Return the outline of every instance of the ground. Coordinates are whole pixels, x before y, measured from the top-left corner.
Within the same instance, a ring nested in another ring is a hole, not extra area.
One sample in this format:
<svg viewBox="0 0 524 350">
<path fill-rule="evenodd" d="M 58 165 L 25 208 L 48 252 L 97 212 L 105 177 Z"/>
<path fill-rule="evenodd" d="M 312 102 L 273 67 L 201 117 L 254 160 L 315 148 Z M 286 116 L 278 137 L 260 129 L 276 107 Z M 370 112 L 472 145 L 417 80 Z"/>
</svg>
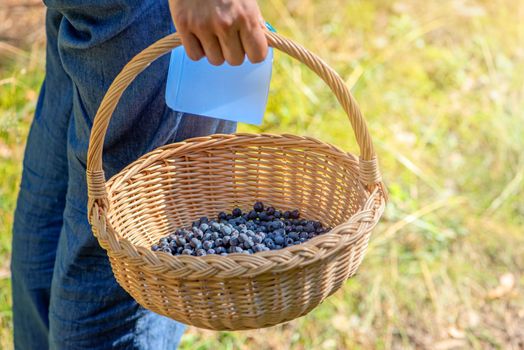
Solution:
<svg viewBox="0 0 524 350">
<path fill-rule="evenodd" d="M 338 292 L 307 316 L 281 326 L 249 332 L 210 332 L 191 328 L 183 338 L 181 349 L 524 349 L 524 113 L 524 2 L 508 0 L 432 0 L 424 1 L 350 0 L 267 0 L 262 5 L 265 16 L 279 31 L 320 55 L 342 75 L 360 103 L 373 137 L 391 199 L 383 219 L 373 234 L 367 255 L 358 273 Z M 25 139 L 44 72 L 43 8 L 39 1 L 3 0 L 0 9 L 0 349 L 12 348 L 9 267 L 11 228 Z M 242 131 L 283 132 L 314 136 L 358 154 L 348 121 L 325 85 L 304 67 L 281 55 L 277 55 L 267 116 L 262 127 L 241 126 Z"/>
</svg>

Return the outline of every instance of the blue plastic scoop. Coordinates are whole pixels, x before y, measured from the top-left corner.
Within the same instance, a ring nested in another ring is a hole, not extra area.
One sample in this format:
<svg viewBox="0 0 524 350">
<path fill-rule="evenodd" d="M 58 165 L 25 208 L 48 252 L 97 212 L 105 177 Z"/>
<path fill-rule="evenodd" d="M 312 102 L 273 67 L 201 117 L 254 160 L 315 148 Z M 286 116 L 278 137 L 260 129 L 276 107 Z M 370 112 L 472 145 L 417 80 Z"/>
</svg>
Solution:
<svg viewBox="0 0 524 350">
<path fill-rule="evenodd" d="M 178 47 L 171 52 L 166 91 L 166 103 L 171 109 L 182 112 L 228 120 L 258 125 L 262 123 L 266 107 L 271 76 L 273 57 L 273 49 L 269 49 L 267 57 L 263 62 L 256 64 L 250 63 L 247 58 L 241 66 L 232 66 L 226 63 L 220 66 L 212 66 L 206 58 L 196 61 L 191 60 L 186 54 L 183 47 Z M 268 24 L 268 29 L 273 30 Z"/>
</svg>

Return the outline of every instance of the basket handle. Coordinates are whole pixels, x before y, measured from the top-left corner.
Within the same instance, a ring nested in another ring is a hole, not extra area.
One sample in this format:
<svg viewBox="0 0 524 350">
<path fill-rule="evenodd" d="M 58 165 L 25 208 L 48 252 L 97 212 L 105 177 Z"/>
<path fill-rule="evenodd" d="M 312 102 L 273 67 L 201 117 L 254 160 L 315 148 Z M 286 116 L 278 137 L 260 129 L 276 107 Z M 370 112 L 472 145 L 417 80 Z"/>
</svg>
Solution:
<svg viewBox="0 0 524 350">
<path fill-rule="evenodd" d="M 138 75 L 156 59 L 182 44 L 178 35 L 174 33 L 159 40 L 138 54 L 129 62 L 125 66 L 112 83 L 104 97 L 96 114 L 90 136 L 87 160 L 87 171 L 88 193 L 89 201 L 88 208 L 90 211 L 95 200 L 107 203 L 107 194 L 105 186 L 106 179 L 103 170 L 102 158 L 104 141 L 109 123 L 112 115 L 124 91 Z M 273 32 L 265 31 L 269 46 L 276 48 L 303 63 L 325 81 L 339 101 L 349 118 L 360 150 L 359 175 L 361 180 L 369 190 L 380 187 L 384 196 L 387 196 L 382 182 L 371 138 L 359 107 L 341 77 L 321 59 L 300 45 Z"/>
</svg>

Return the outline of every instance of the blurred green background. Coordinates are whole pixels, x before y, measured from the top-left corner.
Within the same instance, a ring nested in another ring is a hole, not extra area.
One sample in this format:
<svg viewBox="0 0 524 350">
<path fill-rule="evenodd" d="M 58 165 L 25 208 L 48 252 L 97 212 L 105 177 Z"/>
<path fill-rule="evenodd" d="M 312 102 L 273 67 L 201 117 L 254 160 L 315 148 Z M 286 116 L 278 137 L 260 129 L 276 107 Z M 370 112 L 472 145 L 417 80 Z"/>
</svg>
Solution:
<svg viewBox="0 0 524 350">
<path fill-rule="evenodd" d="M 181 349 L 524 349 L 524 28 L 524 2 L 511 0 L 403 0 L 260 0 L 266 18 L 282 33 L 317 53 L 342 75 L 360 104 L 373 137 L 391 199 L 384 217 L 374 234 L 366 257 L 356 277 L 309 315 L 284 325 L 262 330 L 241 332 L 213 332 L 190 329 L 183 339 Z M 0 349 L 12 349 L 12 324 L 9 265 L 11 229 L 25 140 L 44 73 L 45 41 L 42 24 L 44 9 L 39 1 L 3 0 L 0 4 Z M 241 131 L 285 132 L 316 137 L 358 154 L 348 120 L 324 84 L 304 67 L 278 53 L 273 76 L 268 112 L 262 127 L 241 126 Z"/>
</svg>

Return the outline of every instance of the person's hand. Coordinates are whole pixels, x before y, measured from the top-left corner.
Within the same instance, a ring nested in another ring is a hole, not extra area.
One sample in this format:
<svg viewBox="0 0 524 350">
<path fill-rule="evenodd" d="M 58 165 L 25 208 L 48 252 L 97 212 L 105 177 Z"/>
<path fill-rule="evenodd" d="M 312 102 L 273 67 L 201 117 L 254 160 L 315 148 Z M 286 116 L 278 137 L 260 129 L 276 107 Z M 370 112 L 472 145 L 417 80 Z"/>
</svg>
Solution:
<svg viewBox="0 0 524 350">
<path fill-rule="evenodd" d="M 256 0 L 169 0 L 170 9 L 177 31 L 181 37 L 182 43 L 189 57 L 194 60 L 198 60 L 206 56 L 211 64 L 219 65 L 226 61 L 232 65 L 239 65 L 243 62 L 246 55 L 251 62 L 256 63 L 264 60 L 268 50 L 268 46 L 264 31 L 264 23 Z"/>
</svg>

